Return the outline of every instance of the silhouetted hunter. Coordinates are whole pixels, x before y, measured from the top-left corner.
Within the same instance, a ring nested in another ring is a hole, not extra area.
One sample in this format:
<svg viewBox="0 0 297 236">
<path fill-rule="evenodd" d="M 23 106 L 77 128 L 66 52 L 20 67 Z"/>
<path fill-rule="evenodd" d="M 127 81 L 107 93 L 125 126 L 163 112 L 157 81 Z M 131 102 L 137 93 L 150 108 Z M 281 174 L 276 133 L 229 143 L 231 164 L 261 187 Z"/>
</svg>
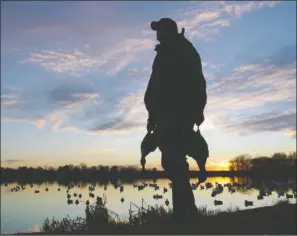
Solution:
<svg viewBox="0 0 297 236">
<path fill-rule="evenodd" d="M 193 46 L 184 36 L 184 28 L 180 34 L 178 31 L 177 24 L 172 20 L 168 18 L 162 18 L 160 21 L 151 23 L 151 27 L 157 34 L 157 40 L 161 43 L 156 46 L 155 50 L 157 54 L 154 60 L 152 68 L 152 72 L 145 95 L 144 100 L 149 116 L 147 126 L 148 134 L 146 138 L 156 138 L 154 144 L 149 151 L 154 151 L 157 144 L 162 154 L 162 166 L 168 174 L 172 184 L 173 214 L 174 218 L 185 219 L 193 213 L 197 211 L 193 194 L 189 180 L 189 166 L 186 160 L 186 154 L 196 159 L 201 173 L 200 182 L 205 181 L 206 177 L 205 163 L 208 156 L 208 150 L 206 142 L 201 135 L 199 129 L 196 133 L 193 129 L 196 122 L 198 128 L 204 120 L 203 112 L 207 101 L 206 88 L 206 82 L 202 70 L 201 58 Z M 145 162 L 144 156 L 148 153 L 143 153 L 142 163 L 144 166 Z M 153 131 L 154 136 L 148 136 Z"/>
</svg>

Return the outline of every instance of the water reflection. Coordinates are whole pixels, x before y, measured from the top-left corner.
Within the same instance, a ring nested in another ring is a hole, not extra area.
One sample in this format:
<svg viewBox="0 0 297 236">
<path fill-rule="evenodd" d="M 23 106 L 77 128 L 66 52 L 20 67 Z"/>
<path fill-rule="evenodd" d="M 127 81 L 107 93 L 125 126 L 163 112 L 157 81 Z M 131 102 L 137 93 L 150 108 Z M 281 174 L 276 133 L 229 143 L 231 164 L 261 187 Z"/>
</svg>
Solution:
<svg viewBox="0 0 297 236">
<path fill-rule="evenodd" d="M 119 180 L 111 181 L 59 183 L 54 182 L 40 183 L 11 183 L 1 185 L 1 232 L 4 233 L 18 232 L 16 231 L 24 232 L 32 229 L 36 230 L 46 217 L 54 217 L 60 220 L 68 215 L 71 217 L 84 217 L 85 204 L 95 202 L 105 194 L 107 199 L 107 207 L 111 210 L 118 213 L 120 217 L 127 217 L 131 202 L 138 206 L 142 204 L 151 205 L 163 205 L 168 208 L 172 208 L 171 197 L 171 187 L 169 179 L 162 179 L 154 180 L 144 179 L 135 181 L 121 181 Z M 197 187 L 197 179 L 191 180 L 197 207 L 206 206 L 210 210 L 219 210 L 223 211 L 232 208 L 239 208 L 239 209 L 260 207 L 274 204 L 280 199 L 287 199 L 292 203 L 296 203 L 296 182 L 291 180 L 285 181 L 267 181 L 248 178 L 249 177 L 211 177 L 203 184 Z"/>
</svg>

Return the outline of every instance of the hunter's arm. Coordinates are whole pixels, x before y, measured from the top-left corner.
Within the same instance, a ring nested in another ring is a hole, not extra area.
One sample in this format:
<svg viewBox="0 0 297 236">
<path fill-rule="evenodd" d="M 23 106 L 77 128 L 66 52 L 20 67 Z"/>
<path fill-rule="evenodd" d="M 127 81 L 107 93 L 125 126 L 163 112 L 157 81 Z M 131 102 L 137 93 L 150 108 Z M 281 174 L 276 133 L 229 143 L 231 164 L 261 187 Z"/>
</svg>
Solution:
<svg viewBox="0 0 297 236">
<path fill-rule="evenodd" d="M 156 74 L 154 68 L 155 60 L 152 69 L 152 71 L 147 88 L 145 93 L 144 100 L 145 105 L 148 112 L 148 121 L 154 123 L 156 114 L 156 95 L 157 97 L 156 90 Z"/>
</svg>

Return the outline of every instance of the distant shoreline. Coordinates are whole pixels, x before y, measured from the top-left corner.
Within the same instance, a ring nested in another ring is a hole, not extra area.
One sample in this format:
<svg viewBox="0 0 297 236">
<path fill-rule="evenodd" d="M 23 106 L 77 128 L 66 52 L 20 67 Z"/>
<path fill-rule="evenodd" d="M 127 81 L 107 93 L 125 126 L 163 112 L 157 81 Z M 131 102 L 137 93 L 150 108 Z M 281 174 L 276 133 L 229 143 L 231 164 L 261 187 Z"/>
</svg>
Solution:
<svg viewBox="0 0 297 236">
<path fill-rule="evenodd" d="M 115 165 L 111 166 L 100 165 L 94 166 L 87 166 L 84 162 L 79 165 L 67 164 L 67 165 L 56 167 L 56 168 L 47 166 L 34 168 L 29 166 L 21 166 L 16 169 L 12 168 L 5 168 L 1 167 L 1 182 L 34 182 L 57 181 L 63 183 L 78 181 L 88 182 L 89 181 L 101 181 L 103 182 L 120 180 L 129 181 L 134 181 L 138 179 L 146 179 L 169 178 L 166 172 L 158 170 L 155 168 L 148 168 L 144 173 L 138 166 L 119 166 Z M 249 155 L 240 155 L 234 158 L 229 161 L 229 170 L 225 170 L 207 171 L 207 177 L 247 177 L 277 180 L 296 179 L 296 152 L 288 154 L 282 153 L 275 153 L 270 157 L 263 156 L 251 158 Z M 199 177 L 199 171 L 191 170 L 189 173 L 192 178 Z"/>
<path fill-rule="evenodd" d="M 16 170 L 10 173 L 5 173 L 1 172 L 1 184 L 15 182 L 34 182 L 55 182 L 55 181 L 63 183 L 74 182 L 87 182 L 98 181 L 102 182 L 109 181 L 114 182 L 112 181 L 122 180 L 127 182 L 144 179 L 153 179 L 168 178 L 167 172 L 162 171 L 154 171 L 150 170 L 143 172 L 139 170 L 133 172 L 129 172 L 105 173 L 103 174 L 98 171 L 92 172 L 78 172 L 71 171 L 67 173 L 62 173 L 62 174 L 57 171 L 48 171 L 44 173 L 30 173 L 28 170 L 28 173 L 23 173 Z M 207 174 L 208 177 L 242 177 L 246 178 L 251 177 L 251 178 L 272 179 L 286 180 L 287 179 L 296 179 L 296 173 L 282 173 L 278 175 L 271 176 L 266 174 L 256 173 L 249 171 L 242 171 L 238 172 L 234 171 L 208 171 Z M 195 178 L 199 177 L 199 171 L 190 171 L 190 177 Z"/>
</svg>

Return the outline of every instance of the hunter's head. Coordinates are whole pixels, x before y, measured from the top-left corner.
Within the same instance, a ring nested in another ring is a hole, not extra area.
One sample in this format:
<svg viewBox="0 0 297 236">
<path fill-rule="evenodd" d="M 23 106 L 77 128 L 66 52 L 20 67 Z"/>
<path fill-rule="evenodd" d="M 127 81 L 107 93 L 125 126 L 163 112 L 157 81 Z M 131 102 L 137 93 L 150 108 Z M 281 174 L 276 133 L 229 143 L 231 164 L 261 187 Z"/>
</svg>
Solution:
<svg viewBox="0 0 297 236">
<path fill-rule="evenodd" d="M 163 18 L 158 21 L 153 21 L 151 24 L 151 29 L 157 32 L 157 40 L 161 43 L 169 40 L 173 38 L 178 35 L 178 28 L 176 22 L 169 18 Z"/>
</svg>

